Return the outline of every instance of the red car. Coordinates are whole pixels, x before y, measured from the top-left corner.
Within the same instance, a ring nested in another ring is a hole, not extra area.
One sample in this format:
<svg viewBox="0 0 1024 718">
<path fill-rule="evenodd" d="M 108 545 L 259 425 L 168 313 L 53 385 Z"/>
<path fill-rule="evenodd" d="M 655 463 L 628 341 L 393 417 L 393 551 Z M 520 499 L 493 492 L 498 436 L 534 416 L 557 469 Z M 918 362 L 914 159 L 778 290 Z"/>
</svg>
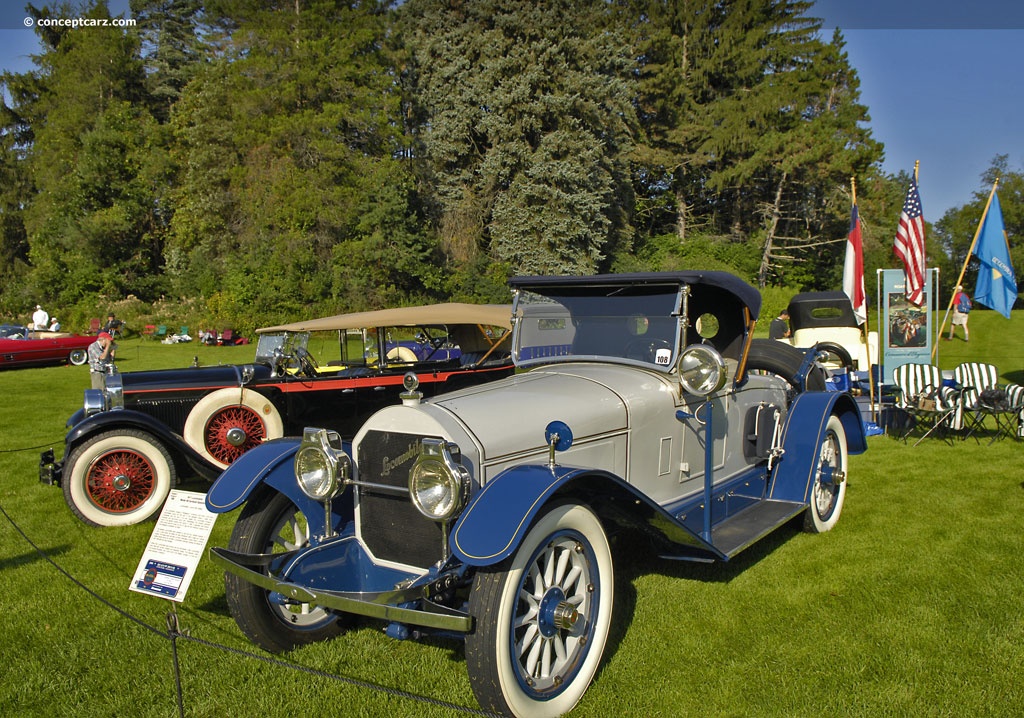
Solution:
<svg viewBox="0 0 1024 718">
<path fill-rule="evenodd" d="M 0 369 L 70 363 L 77 366 L 87 363 L 87 348 L 95 340 L 94 336 L 82 335 L 60 332 L 38 331 L 30 331 L 26 327 L 17 325 L 1 325 L 0 330 Z"/>
</svg>

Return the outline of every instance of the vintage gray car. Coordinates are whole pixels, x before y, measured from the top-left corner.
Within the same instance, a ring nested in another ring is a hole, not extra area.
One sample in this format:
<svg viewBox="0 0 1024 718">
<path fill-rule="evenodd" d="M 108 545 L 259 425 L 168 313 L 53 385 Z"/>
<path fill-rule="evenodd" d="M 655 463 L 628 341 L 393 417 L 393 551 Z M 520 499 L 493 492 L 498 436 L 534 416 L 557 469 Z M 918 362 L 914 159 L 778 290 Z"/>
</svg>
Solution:
<svg viewBox="0 0 1024 718">
<path fill-rule="evenodd" d="M 350 445 L 328 430 L 307 427 L 303 438 L 271 441 L 241 456 L 210 488 L 206 506 L 221 514 L 243 505 L 228 547 L 211 549 L 211 559 L 226 569 L 227 604 L 240 629 L 257 644 L 274 653 L 340 634 L 350 614 L 382 620 L 388 634 L 400 639 L 436 632 L 463 635 L 472 690 L 485 711 L 529 717 L 562 715 L 579 702 L 602 660 L 613 612 L 615 580 L 610 535 L 637 531 L 664 558 L 701 562 L 724 561 L 797 516 L 811 533 L 835 527 L 844 503 L 848 454 L 866 450 L 862 419 L 850 395 L 824 391 L 823 371 L 808 353 L 778 342 L 752 338 L 761 298 L 756 290 L 731 274 L 685 271 L 670 273 L 513 278 L 513 353 L 519 373 L 500 381 L 423 400 L 415 374 L 408 374 L 401 404 L 382 409 L 366 421 Z"/>
</svg>

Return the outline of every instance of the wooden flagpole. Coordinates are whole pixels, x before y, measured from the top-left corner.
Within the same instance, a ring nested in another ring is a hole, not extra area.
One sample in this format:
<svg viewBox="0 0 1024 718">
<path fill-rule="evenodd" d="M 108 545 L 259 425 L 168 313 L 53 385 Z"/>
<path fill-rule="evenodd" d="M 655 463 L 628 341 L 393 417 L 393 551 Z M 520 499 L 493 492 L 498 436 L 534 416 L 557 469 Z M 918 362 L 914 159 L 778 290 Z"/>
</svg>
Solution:
<svg viewBox="0 0 1024 718">
<path fill-rule="evenodd" d="M 972 255 L 989 210 L 997 189 L 999 179 L 998 176 L 995 180 L 979 223 L 967 253 L 960 273 L 954 286 L 962 286 L 962 282 L 970 259 Z M 944 332 L 944 328 L 952 308 L 955 296 L 955 292 L 951 292 L 950 299 L 938 334 L 940 341 Z M 938 346 L 938 341 L 936 341 L 932 354 L 932 361 L 934 362 Z"/>
<path fill-rule="evenodd" d="M 874 396 L 874 386 L 872 366 L 872 358 L 870 354 L 869 331 L 869 311 L 865 296 L 865 321 L 862 328 L 862 336 L 865 346 L 865 351 L 868 361 L 868 371 L 869 399 L 872 421 L 877 422 L 876 410 Z M 857 207 L 856 186 L 856 180 L 855 176 L 850 176 L 851 186 L 852 206 Z M 863 234 L 861 238 L 862 268 L 863 270 Z M 860 280 L 863 284 L 863 275 Z M 858 213 L 858 223 L 859 221 L 859 211 Z"/>
</svg>

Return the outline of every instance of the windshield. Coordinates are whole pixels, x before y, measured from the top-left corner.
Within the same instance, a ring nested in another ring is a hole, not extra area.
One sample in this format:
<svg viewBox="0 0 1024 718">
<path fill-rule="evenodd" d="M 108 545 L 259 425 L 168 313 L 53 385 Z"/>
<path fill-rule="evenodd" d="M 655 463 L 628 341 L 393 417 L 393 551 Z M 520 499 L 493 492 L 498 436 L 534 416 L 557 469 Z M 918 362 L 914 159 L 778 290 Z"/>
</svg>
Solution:
<svg viewBox="0 0 1024 718">
<path fill-rule="evenodd" d="M 674 366 L 677 348 L 679 344 L 678 287 L 618 287 L 606 294 L 595 296 L 593 289 L 577 294 L 565 291 L 544 296 L 524 290 L 519 295 L 514 359 L 517 365 L 583 359 L 608 359 L 652 366 L 668 371 Z"/>
<path fill-rule="evenodd" d="M 273 365 L 276 353 L 292 356 L 296 347 L 305 349 L 309 340 L 309 333 L 298 333 L 283 332 L 279 333 L 260 334 L 256 350 L 255 362 Z"/>
</svg>

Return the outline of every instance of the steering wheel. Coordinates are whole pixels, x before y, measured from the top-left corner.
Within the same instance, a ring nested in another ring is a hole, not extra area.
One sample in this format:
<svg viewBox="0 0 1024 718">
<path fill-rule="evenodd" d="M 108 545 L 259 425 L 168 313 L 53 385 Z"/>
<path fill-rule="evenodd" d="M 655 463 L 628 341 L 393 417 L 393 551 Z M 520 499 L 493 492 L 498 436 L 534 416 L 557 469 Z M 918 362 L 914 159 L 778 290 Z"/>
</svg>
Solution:
<svg viewBox="0 0 1024 718">
<path fill-rule="evenodd" d="M 671 345 L 667 341 L 659 339 L 641 338 L 630 341 L 625 348 L 625 354 L 626 358 L 642 361 L 653 364 L 658 350 L 663 349 L 668 350 L 671 354 Z"/>
<path fill-rule="evenodd" d="M 304 348 L 300 347 L 296 347 L 294 351 L 295 358 L 298 360 L 301 372 L 308 377 L 314 377 L 318 372 L 318 364 L 311 354 Z"/>
</svg>

